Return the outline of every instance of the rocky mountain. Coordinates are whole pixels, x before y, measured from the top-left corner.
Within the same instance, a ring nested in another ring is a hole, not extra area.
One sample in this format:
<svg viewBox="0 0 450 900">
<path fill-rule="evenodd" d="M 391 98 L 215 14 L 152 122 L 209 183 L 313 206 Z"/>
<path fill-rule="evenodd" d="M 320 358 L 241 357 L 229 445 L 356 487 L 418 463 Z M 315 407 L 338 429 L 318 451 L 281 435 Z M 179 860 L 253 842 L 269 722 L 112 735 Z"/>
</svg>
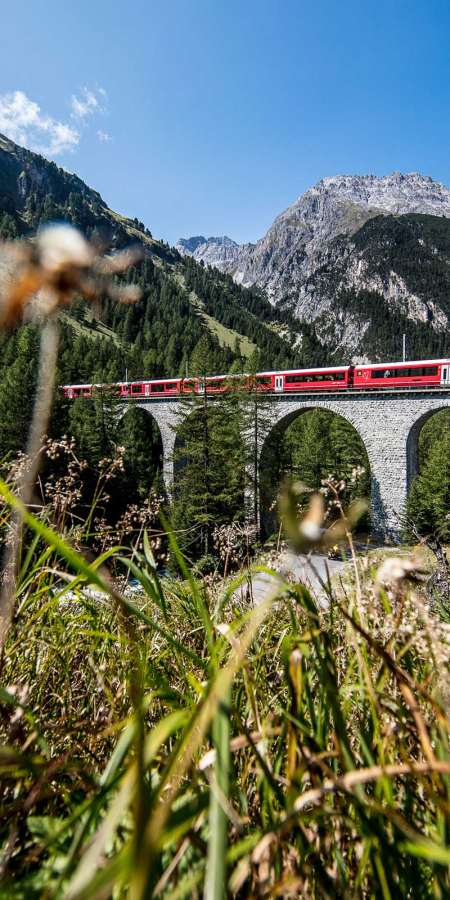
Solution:
<svg viewBox="0 0 450 900">
<path fill-rule="evenodd" d="M 179 239 L 176 245 L 176 249 L 184 256 L 188 255 L 199 261 L 201 260 L 209 266 L 213 266 L 223 272 L 230 271 L 238 260 L 239 249 L 239 245 L 227 236 L 205 238 L 201 235 L 187 239 Z"/>
<path fill-rule="evenodd" d="M 380 178 L 372 175 L 354 176 L 347 175 L 325 178 L 305 193 L 290 207 L 278 216 L 265 236 L 256 243 L 243 245 L 221 256 L 217 245 L 211 254 L 207 243 L 196 246 L 195 257 L 230 273 L 238 284 L 255 285 L 264 290 L 273 305 L 289 306 L 301 322 L 317 322 L 318 334 L 337 352 L 343 346 L 358 357 L 368 320 L 358 326 L 358 310 L 353 310 L 351 327 L 343 326 L 339 298 L 344 293 L 370 292 L 391 312 L 398 311 L 410 322 L 429 324 L 434 331 L 441 332 L 447 328 L 447 313 L 442 305 L 443 297 L 436 297 L 432 278 L 425 292 L 412 271 L 405 271 L 406 256 L 398 270 L 399 254 L 390 254 L 390 244 L 399 240 L 406 255 L 411 252 L 411 235 L 414 231 L 411 221 L 396 230 L 395 223 L 405 216 L 439 217 L 439 224 L 450 215 L 450 191 L 446 186 L 418 173 L 403 174 L 396 172 Z M 427 255 L 429 269 L 434 267 L 443 250 L 433 246 L 436 229 L 417 222 L 417 241 L 422 241 L 422 255 Z M 391 255 L 392 267 L 388 272 L 382 262 L 386 254 Z M 374 219 L 378 222 L 374 230 L 366 226 Z M 370 252 L 371 240 L 376 244 L 375 253 Z M 333 321 L 341 325 L 332 328 Z"/>
</svg>

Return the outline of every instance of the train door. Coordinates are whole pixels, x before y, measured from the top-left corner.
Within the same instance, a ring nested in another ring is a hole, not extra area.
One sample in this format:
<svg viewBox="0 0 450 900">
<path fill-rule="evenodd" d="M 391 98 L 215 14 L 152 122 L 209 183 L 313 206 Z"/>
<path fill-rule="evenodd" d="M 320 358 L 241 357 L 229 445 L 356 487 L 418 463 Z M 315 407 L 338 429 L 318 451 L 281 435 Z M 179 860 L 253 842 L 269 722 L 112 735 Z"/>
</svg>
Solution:
<svg viewBox="0 0 450 900">
<path fill-rule="evenodd" d="M 202 394 L 205 393 L 205 380 L 203 379 L 199 379 L 198 384 L 198 393 Z"/>
<path fill-rule="evenodd" d="M 150 386 L 149 384 L 145 384 L 145 396 L 148 397 L 150 393 Z"/>
<path fill-rule="evenodd" d="M 450 365 L 442 365 L 441 368 L 441 384 L 444 385 L 449 386 L 450 384 Z"/>
<path fill-rule="evenodd" d="M 283 390 L 283 376 L 279 375 L 278 375 L 276 376 L 275 377 L 275 391 L 279 392 Z"/>
</svg>

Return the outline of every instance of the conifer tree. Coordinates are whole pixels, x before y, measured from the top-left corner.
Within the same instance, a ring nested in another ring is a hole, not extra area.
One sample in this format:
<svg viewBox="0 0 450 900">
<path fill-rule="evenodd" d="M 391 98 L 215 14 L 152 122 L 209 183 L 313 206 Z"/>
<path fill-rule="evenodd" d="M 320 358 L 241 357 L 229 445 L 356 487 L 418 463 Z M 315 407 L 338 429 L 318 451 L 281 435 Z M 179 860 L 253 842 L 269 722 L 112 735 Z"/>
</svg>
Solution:
<svg viewBox="0 0 450 900">
<path fill-rule="evenodd" d="M 419 532 L 424 535 L 442 529 L 441 534 L 446 541 L 450 538 L 450 529 L 448 525 L 443 528 L 450 511 L 450 424 L 447 417 L 441 426 L 439 438 L 427 444 L 427 455 L 424 461 L 420 472 L 416 477 L 410 490 L 407 502 L 407 514 L 417 527 Z"/>
<path fill-rule="evenodd" d="M 256 349 L 251 355 L 246 364 L 248 374 L 242 378 L 242 382 L 235 394 L 238 407 L 236 414 L 239 421 L 239 427 L 243 440 L 243 466 L 245 471 L 247 486 L 247 496 L 250 500 L 250 506 L 249 511 L 257 529 L 259 529 L 259 507 L 261 482 L 260 457 L 263 443 L 271 422 L 271 402 L 269 393 L 265 391 L 261 382 L 256 379 L 256 373 L 260 371 L 261 359 L 260 351 Z M 262 486 L 265 492 L 267 486 Z"/>
<path fill-rule="evenodd" d="M 38 329 L 34 326 L 24 326 L 14 338 L 6 352 L 3 362 L 3 370 L 0 385 L 0 459 L 9 453 L 13 454 L 25 450 L 28 434 L 32 406 L 34 399 L 36 380 L 36 369 L 39 346 Z"/>
<path fill-rule="evenodd" d="M 181 545 L 208 556 L 211 551 L 211 536 L 215 525 L 231 521 L 243 513 L 243 480 L 236 462 L 236 455 L 239 444 L 239 423 L 230 416 L 230 411 L 223 395 L 213 396 L 206 391 L 204 380 L 210 374 L 214 364 L 214 352 L 210 337 L 205 333 L 197 344 L 191 359 L 191 374 L 198 380 L 199 390 L 192 389 L 188 394 L 182 394 L 179 405 L 179 421 L 176 428 L 178 446 L 175 456 L 176 473 L 174 491 L 173 522 L 176 529 L 186 529 L 196 525 L 200 537 L 193 540 L 191 535 L 186 539 L 181 538 Z"/>
</svg>

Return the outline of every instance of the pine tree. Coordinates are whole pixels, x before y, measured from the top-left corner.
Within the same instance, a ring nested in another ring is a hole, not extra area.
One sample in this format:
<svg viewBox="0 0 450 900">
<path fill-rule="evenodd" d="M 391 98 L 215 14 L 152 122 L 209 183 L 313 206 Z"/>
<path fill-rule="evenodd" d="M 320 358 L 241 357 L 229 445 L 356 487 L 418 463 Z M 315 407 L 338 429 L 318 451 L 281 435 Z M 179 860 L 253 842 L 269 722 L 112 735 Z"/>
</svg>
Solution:
<svg viewBox="0 0 450 900">
<path fill-rule="evenodd" d="M 11 344 L 11 350 L 14 354 L 14 358 L 9 366 L 5 360 L 2 379 L 0 385 L 0 459 L 8 453 L 14 454 L 25 449 L 27 440 L 36 383 L 37 360 L 39 349 L 39 339 L 37 327 L 27 326 L 22 328 Z M 6 353 L 7 359 L 11 358 L 11 353 Z"/>
<path fill-rule="evenodd" d="M 177 440 L 173 512 L 173 524 L 178 529 L 188 529 L 195 525 L 199 527 L 200 538 L 192 539 L 192 533 L 180 541 L 182 547 L 188 547 L 207 556 L 211 553 L 211 538 L 214 527 L 243 516 L 244 510 L 244 479 L 239 416 L 233 416 L 236 407 L 229 402 L 230 391 L 214 397 L 205 390 L 198 392 L 194 390 L 188 395 L 182 395 L 179 404 L 179 421 L 176 427 Z M 200 341 L 193 358 L 193 370 L 202 381 L 209 368 L 211 349 L 207 338 Z"/>
<path fill-rule="evenodd" d="M 239 422 L 239 429 L 243 439 L 243 466 L 245 471 L 247 484 L 247 496 L 251 496 L 251 516 L 257 529 L 259 528 L 259 514 L 260 492 L 267 495 L 268 489 L 267 483 L 261 483 L 260 455 L 264 439 L 270 427 L 271 419 L 271 400 L 255 376 L 260 369 L 261 357 L 259 351 L 255 349 L 247 362 L 247 375 L 243 377 L 242 382 L 234 392 L 237 406 L 236 415 Z M 270 443 L 266 448 L 266 455 L 269 450 Z"/>
<path fill-rule="evenodd" d="M 117 425 L 117 440 L 126 450 L 124 461 L 125 472 L 122 481 L 122 491 L 129 503 L 133 497 L 141 500 L 147 498 L 157 475 L 162 472 L 162 443 L 158 427 L 152 416 L 145 410 L 132 405 Z"/>
<path fill-rule="evenodd" d="M 410 490 L 407 502 L 407 513 L 417 527 L 420 533 L 425 535 L 442 528 L 449 513 L 450 507 L 450 425 L 447 419 L 444 423 L 439 435 L 439 439 L 428 445 L 428 454 L 420 473 L 416 477 Z M 447 540 L 450 538 L 450 527 L 446 526 L 442 531 L 442 537 Z"/>
</svg>

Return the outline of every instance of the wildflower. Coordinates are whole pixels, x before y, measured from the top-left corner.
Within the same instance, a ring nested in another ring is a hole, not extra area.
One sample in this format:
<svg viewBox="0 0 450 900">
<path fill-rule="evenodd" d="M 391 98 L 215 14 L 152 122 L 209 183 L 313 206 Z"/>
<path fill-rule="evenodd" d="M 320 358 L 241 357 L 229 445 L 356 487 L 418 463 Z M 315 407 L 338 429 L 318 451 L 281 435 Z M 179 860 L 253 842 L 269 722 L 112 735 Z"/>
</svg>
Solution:
<svg viewBox="0 0 450 900">
<path fill-rule="evenodd" d="M 405 581 L 420 583 L 423 577 L 427 574 L 415 557 L 412 556 L 403 558 L 393 557 L 386 559 L 381 565 L 376 573 L 375 582 L 379 590 L 382 585 L 388 584 L 399 589 Z"/>
<path fill-rule="evenodd" d="M 308 541 L 315 542 L 320 539 L 322 532 L 322 526 L 324 518 L 324 504 L 322 495 L 318 494 L 313 494 L 307 511 L 304 517 L 299 521 L 299 530 L 302 536 Z"/>
<path fill-rule="evenodd" d="M 68 305 L 78 294 L 92 301 L 103 295 L 108 295 L 111 299 L 131 302 L 139 299 L 140 291 L 136 285 L 120 286 L 113 282 L 112 276 L 119 274 L 142 258 L 142 250 L 138 247 L 132 247 L 108 256 L 101 256 L 95 244 L 88 242 L 81 232 L 67 223 L 45 226 L 38 232 L 35 243 L 29 242 L 20 246 L 2 247 L 2 253 L 18 264 L 18 270 L 5 294 L 0 315 L 0 326 L 18 317 L 35 295 L 40 292 L 42 314 L 49 314 L 59 305 Z"/>
</svg>

